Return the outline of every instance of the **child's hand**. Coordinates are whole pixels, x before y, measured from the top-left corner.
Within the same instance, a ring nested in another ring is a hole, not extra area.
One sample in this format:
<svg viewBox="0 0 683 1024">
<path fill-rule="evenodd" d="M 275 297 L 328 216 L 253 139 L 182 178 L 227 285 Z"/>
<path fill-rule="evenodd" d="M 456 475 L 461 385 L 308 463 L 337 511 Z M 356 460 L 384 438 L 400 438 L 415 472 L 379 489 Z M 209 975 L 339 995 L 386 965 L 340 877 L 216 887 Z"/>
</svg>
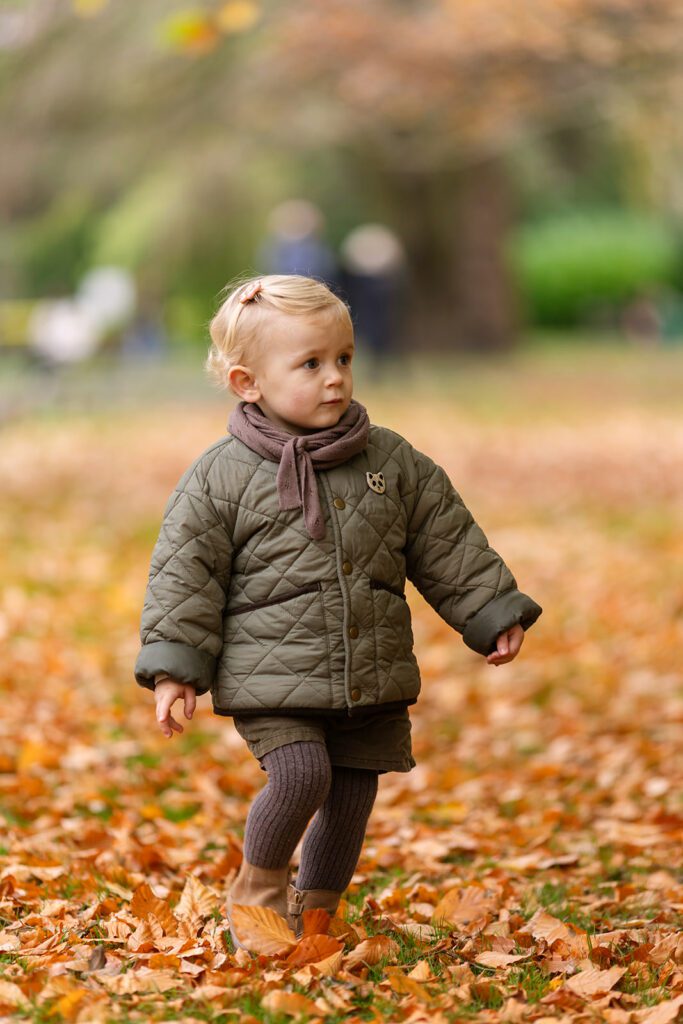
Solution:
<svg viewBox="0 0 683 1024">
<path fill-rule="evenodd" d="M 496 666 L 512 661 L 518 653 L 522 645 L 524 638 L 524 630 L 522 625 L 516 624 L 509 629 L 499 634 L 496 643 L 498 649 L 487 656 L 487 662 Z"/>
<path fill-rule="evenodd" d="M 156 716 L 160 727 L 165 736 L 171 738 L 174 730 L 180 733 L 184 731 L 183 726 L 173 718 L 170 712 L 173 703 L 178 699 L 184 699 L 184 713 L 186 718 L 191 719 L 196 706 L 196 691 L 192 685 L 179 683 L 169 679 L 157 683 L 154 690 L 156 705 Z"/>
</svg>

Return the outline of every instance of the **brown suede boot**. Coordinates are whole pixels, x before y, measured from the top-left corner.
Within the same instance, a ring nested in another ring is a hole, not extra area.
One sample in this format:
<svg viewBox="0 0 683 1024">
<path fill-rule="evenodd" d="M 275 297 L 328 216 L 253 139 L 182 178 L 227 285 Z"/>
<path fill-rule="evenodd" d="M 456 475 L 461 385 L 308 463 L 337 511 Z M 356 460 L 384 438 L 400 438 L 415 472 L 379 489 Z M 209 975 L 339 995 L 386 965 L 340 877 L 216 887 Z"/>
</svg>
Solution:
<svg viewBox="0 0 683 1024">
<path fill-rule="evenodd" d="M 232 940 L 237 948 L 248 948 L 241 943 L 235 933 L 232 923 L 232 908 L 234 904 L 269 907 L 287 921 L 287 890 L 289 871 L 289 866 L 275 869 L 262 868 L 251 864 L 244 860 L 226 898 L 226 909 Z"/>
<path fill-rule="evenodd" d="M 333 918 L 339 905 L 342 894 L 338 891 L 318 889 L 306 890 L 300 890 L 294 885 L 289 885 L 287 889 L 287 900 L 288 922 L 298 939 L 303 934 L 303 911 L 320 908 L 326 910 Z"/>
</svg>

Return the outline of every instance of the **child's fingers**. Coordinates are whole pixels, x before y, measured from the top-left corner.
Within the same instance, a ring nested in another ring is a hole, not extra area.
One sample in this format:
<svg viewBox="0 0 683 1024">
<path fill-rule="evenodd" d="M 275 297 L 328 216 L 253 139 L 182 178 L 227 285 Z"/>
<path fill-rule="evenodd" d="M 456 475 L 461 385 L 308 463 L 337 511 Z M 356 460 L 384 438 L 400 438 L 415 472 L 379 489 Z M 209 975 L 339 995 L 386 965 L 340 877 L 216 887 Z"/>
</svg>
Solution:
<svg viewBox="0 0 683 1024">
<path fill-rule="evenodd" d="M 525 636 L 523 628 L 517 624 L 510 632 L 510 654 L 514 657 L 520 650 Z"/>
<path fill-rule="evenodd" d="M 170 712 L 171 706 L 176 698 L 173 697 L 169 699 L 169 695 L 162 695 L 158 701 L 156 709 L 156 715 L 159 726 L 164 735 L 169 738 L 173 736 L 173 729 L 182 733 L 183 727 L 173 717 Z"/>
<path fill-rule="evenodd" d="M 196 704 L 196 692 L 194 687 L 186 687 L 184 697 L 184 713 L 186 718 L 191 719 L 195 710 Z"/>
<path fill-rule="evenodd" d="M 169 714 L 167 719 L 160 721 L 160 728 L 166 737 L 171 738 L 174 730 L 180 733 L 184 732 L 184 727 Z"/>
<path fill-rule="evenodd" d="M 506 664 L 514 659 L 520 650 L 524 637 L 524 631 L 522 627 L 517 624 L 499 635 L 496 642 L 497 644 L 496 650 L 487 656 L 487 663 L 495 665 Z"/>
<path fill-rule="evenodd" d="M 175 698 L 169 693 L 162 693 L 162 695 L 157 697 L 157 720 L 160 724 L 167 721 L 171 706 Z"/>
<path fill-rule="evenodd" d="M 167 737 L 172 737 L 172 730 L 169 721 L 169 717 L 163 719 L 159 719 L 159 726 L 163 734 Z"/>
</svg>

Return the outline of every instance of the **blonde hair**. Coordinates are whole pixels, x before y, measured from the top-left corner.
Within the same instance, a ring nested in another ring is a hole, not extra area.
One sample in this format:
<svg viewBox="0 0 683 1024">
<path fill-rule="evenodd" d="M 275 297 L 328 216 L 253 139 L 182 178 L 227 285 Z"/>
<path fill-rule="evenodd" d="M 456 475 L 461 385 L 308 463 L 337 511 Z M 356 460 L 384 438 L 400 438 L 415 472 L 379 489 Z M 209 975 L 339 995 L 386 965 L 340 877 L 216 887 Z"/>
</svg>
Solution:
<svg viewBox="0 0 683 1024">
<path fill-rule="evenodd" d="M 232 366 L 247 363 L 263 350 L 267 342 L 268 319 L 274 311 L 294 316 L 311 317 L 328 314 L 338 323 L 353 329 L 348 306 L 321 281 L 301 275 L 279 275 L 273 274 L 256 277 L 241 277 L 230 282 L 220 294 L 225 297 L 210 323 L 209 328 L 212 341 L 204 366 L 211 380 L 220 387 L 229 389 L 228 372 Z"/>
</svg>

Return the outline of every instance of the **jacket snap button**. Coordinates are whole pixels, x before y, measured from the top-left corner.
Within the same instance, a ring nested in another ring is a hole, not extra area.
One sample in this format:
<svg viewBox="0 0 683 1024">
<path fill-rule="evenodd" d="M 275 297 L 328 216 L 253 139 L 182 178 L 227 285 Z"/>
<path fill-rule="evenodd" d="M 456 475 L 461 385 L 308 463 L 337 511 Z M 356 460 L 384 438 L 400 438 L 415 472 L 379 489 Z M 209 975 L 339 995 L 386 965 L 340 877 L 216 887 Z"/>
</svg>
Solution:
<svg viewBox="0 0 683 1024">
<path fill-rule="evenodd" d="M 345 509 L 345 500 L 339 497 L 335 497 L 333 502 L 334 506 L 338 509 Z"/>
<path fill-rule="evenodd" d="M 361 691 L 357 688 L 356 688 L 351 691 L 351 697 L 353 701 L 357 701 L 360 699 L 361 695 Z"/>
<path fill-rule="evenodd" d="M 349 561 L 345 561 L 342 565 L 342 569 L 344 574 L 349 575 L 352 573 L 352 565 Z"/>
<path fill-rule="evenodd" d="M 354 625 L 349 627 L 348 633 L 350 637 L 354 639 L 358 637 L 359 633 L 358 627 Z"/>
</svg>

